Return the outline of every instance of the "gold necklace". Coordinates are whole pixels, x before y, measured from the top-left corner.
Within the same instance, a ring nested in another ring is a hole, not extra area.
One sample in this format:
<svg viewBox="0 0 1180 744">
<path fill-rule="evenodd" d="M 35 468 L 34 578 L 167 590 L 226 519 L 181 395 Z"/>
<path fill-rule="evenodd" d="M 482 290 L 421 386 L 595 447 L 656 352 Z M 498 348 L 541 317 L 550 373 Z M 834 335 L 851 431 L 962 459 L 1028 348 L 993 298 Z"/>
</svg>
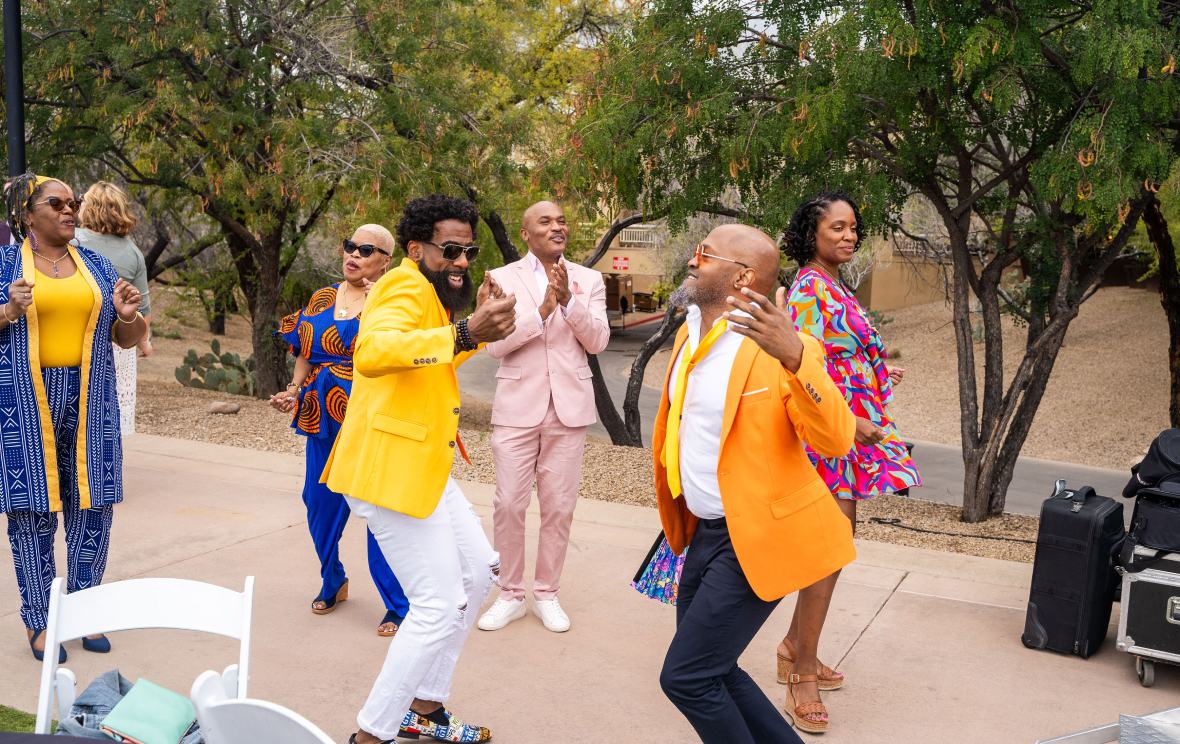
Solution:
<svg viewBox="0 0 1180 744">
<path fill-rule="evenodd" d="M 840 281 L 837 276 L 832 275 L 823 265 L 813 259 L 813 260 L 807 262 L 808 265 L 814 264 L 818 268 L 834 280 L 838 282 Z"/>
<path fill-rule="evenodd" d="M 362 296 L 351 302 L 342 309 L 338 311 L 338 319 L 344 319 L 347 317 L 348 312 L 355 303 L 361 301 L 367 296 L 367 290 Z M 347 290 L 345 290 L 344 299 L 347 299 Z"/>
</svg>

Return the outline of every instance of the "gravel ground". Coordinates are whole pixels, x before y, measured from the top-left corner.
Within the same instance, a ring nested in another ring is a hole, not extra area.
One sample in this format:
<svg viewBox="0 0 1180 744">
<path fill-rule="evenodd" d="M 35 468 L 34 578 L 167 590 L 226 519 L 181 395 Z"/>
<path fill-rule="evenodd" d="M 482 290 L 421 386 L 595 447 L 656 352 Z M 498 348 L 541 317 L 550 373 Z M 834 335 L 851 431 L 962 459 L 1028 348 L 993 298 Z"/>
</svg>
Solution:
<svg viewBox="0 0 1180 744">
<path fill-rule="evenodd" d="M 1071 325 L 1021 455 L 1123 470 L 1141 458 L 1151 441 L 1168 426 L 1168 337 L 1166 321 L 1156 292 L 1119 287 L 1103 288 L 1084 304 Z M 888 351 L 907 371 L 903 383 L 896 388 L 892 410 L 903 437 L 959 446 L 960 424 L 957 360 L 949 305 L 934 303 L 886 313 L 894 320 L 881 328 Z M 1011 381 L 1022 355 L 1026 332 L 1007 321 L 1004 330 L 1006 381 Z M 666 348 L 654 355 L 645 371 L 644 385 L 660 388 L 672 353 Z M 983 344 L 976 344 L 977 380 L 982 398 Z"/>
</svg>

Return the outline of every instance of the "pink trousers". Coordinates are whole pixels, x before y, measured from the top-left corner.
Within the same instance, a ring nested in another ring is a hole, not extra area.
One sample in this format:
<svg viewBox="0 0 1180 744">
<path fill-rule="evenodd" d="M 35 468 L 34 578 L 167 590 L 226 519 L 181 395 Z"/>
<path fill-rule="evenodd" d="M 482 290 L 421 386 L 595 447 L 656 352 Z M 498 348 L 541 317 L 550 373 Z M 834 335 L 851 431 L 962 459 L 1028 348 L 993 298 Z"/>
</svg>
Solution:
<svg viewBox="0 0 1180 744">
<path fill-rule="evenodd" d="M 535 476 L 541 521 L 533 593 L 535 600 L 551 600 L 557 594 L 580 483 L 581 467 L 587 427 L 567 427 L 560 422 L 551 400 L 546 415 L 539 426 L 526 428 L 495 425 L 491 441 L 497 483 L 494 505 L 494 545 L 501 558 L 500 599 L 519 599 L 525 596 L 525 518 Z"/>
</svg>

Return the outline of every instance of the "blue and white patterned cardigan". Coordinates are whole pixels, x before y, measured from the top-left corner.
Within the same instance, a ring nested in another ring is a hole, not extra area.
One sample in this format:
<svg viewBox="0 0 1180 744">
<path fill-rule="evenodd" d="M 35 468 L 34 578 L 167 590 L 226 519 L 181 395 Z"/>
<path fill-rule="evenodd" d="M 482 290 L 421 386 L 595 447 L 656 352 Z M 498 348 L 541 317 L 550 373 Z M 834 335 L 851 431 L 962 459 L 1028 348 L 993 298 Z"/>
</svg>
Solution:
<svg viewBox="0 0 1180 744">
<path fill-rule="evenodd" d="M 62 508 L 58 479 L 56 444 L 39 363 L 39 328 L 35 303 L 22 318 L 0 330 L 0 512 L 26 510 L 59 512 Z M 121 437 L 112 345 L 116 315 L 112 298 L 114 285 L 120 279 L 110 261 L 87 248 L 69 246 L 70 255 L 93 292 L 95 299 L 85 333 L 81 371 L 80 417 L 76 453 L 79 477 L 80 507 L 84 509 L 123 501 Z M 0 248 L 0 305 L 8 301 L 8 286 L 21 276 L 37 281 L 29 240 L 22 245 L 10 245 Z"/>
</svg>

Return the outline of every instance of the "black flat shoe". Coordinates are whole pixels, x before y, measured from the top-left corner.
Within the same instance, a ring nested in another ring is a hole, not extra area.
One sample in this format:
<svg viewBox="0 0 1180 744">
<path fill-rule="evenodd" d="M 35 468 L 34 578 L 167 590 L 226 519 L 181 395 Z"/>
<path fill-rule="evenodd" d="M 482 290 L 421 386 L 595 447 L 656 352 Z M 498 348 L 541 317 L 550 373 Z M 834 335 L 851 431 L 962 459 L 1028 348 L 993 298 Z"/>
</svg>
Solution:
<svg viewBox="0 0 1180 744">
<path fill-rule="evenodd" d="M 322 615 L 328 614 L 334 610 L 339 602 L 347 600 L 348 596 L 348 580 L 346 579 L 333 598 L 329 600 L 325 600 L 321 591 L 312 604 L 312 613 Z M 324 609 L 315 609 L 315 602 L 324 602 L 325 605 Z"/>
<path fill-rule="evenodd" d="M 391 637 L 395 636 L 404 618 L 392 610 L 388 610 L 381 622 L 379 624 L 378 635 L 384 637 Z M 383 631 L 380 627 L 392 623 L 394 626 L 393 631 Z"/>
<path fill-rule="evenodd" d="M 348 744 L 356 744 L 355 739 L 356 741 L 356 735 L 354 732 L 350 737 Z M 395 740 L 392 739 L 381 742 L 381 744 L 396 744 Z"/>
<path fill-rule="evenodd" d="M 34 646 L 35 642 L 45 631 L 44 629 L 35 630 L 33 637 L 28 641 L 36 660 L 40 661 L 44 661 L 44 652 L 36 650 Z M 64 646 L 59 645 L 59 664 L 64 663 L 67 658 L 67 653 Z"/>
</svg>

